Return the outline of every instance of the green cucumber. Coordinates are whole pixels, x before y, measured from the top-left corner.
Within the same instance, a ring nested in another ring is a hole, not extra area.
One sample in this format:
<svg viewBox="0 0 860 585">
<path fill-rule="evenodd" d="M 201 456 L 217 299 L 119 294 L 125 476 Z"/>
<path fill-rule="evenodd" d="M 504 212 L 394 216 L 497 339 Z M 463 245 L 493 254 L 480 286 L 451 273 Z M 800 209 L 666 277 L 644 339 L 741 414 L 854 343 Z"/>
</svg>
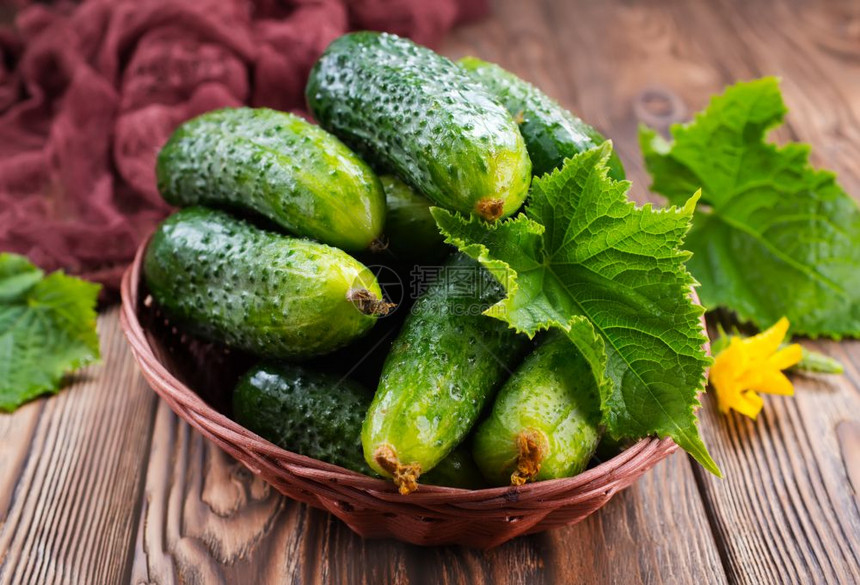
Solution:
<svg viewBox="0 0 860 585">
<path fill-rule="evenodd" d="M 143 265 L 145 280 L 153 297 L 173 322 L 191 333 L 262 356 L 302 358 L 329 352 L 360 336 L 373 326 L 379 314 L 391 307 L 382 301 L 379 285 L 366 267 L 341 250 L 309 240 L 295 238 L 259 229 L 224 212 L 192 206 L 176 213 L 159 225 L 148 246 Z"/>
<path fill-rule="evenodd" d="M 606 138 L 595 129 L 565 109 L 539 89 L 497 65 L 472 57 L 467 57 L 457 61 L 471 78 L 492 94 L 520 123 L 520 130 L 524 138 L 532 164 L 532 171 L 535 176 L 540 176 L 562 166 L 564 160 L 605 142 Z M 614 151 L 609 162 L 610 176 L 618 180 L 625 180 L 625 172 L 619 157 Z"/>
<path fill-rule="evenodd" d="M 545 339 L 524 361 L 498 393 L 488 418 L 479 425 L 473 439 L 473 458 L 486 479 L 493 485 L 520 484 L 525 482 L 573 476 L 585 469 L 600 440 L 600 397 L 588 363 L 565 336 L 558 334 Z"/>
<path fill-rule="evenodd" d="M 413 188 L 443 207 L 468 214 L 474 211 L 489 221 L 514 214 L 526 198 L 531 176 L 531 166 L 523 139 L 512 116 L 481 87 L 471 82 L 463 70 L 450 60 L 410 41 L 390 34 L 370 32 L 357 32 L 342 36 L 332 42 L 312 69 L 306 89 L 307 104 L 318 122 L 364 156 L 371 164 L 396 174 Z"/>
<path fill-rule="evenodd" d="M 292 234 L 308 237 L 350 251 L 364 250 L 380 236 L 385 218 L 385 201 L 380 183 L 370 168 L 335 137 L 295 115 L 266 109 L 229 108 L 206 113 L 181 125 L 159 153 L 156 170 L 159 190 L 166 201 L 175 206 L 204 205 L 260 214 Z"/>
<path fill-rule="evenodd" d="M 386 196 L 387 212 L 385 234 L 387 249 L 397 260 L 415 261 L 424 264 L 430 264 L 441 261 L 450 249 L 446 244 L 430 211 L 431 202 L 397 178 L 391 175 L 382 175 L 380 179 Z"/>
<path fill-rule="evenodd" d="M 464 442 L 448 455 L 430 471 L 421 477 L 423 484 L 458 488 L 463 489 L 481 489 L 487 487 L 487 483 L 472 458 L 471 451 Z"/>
<path fill-rule="evenodd" d="M 253 367 L 240 379 L 233 394 L 233 418 L 246 428 L 284 449 L 368 475 L 374 475 L 363 458 L 360 436 L 363 420 L 373 396 L 366 388 L 347 377 L 333 375 L 295 364 L 264 362 Z M 425 479 L 434 485 L 472 489 L 486 485 L 467 448 L 463 445 L 445 458 Z"/>
<path fill-rule="evenodd" d="M 467 435 L 485 404 L 528 344 L 528 338 L 517 334 L 504 323 L 481 313 L 503 297 L 502 289 L 494 277 L 473 260 L 457 253 L 439 272 L 438 278 L 416 302 L 384 364 L 379 386 L 365 421 L 362 434 L 365 459 L 374 470 L 393 479 L 403 494 L 416 490 L 419 476 L 433 468 L 451 452 Z"/>
<path fill-rule="evenodd" d="M 363 419 L 371 399 L 371 393 L 365 388 L 347 378 L 326 374 L 298 365 L 282 363 L 262 363 L 249 370 L 238 383 L 233 395 L 233 417 L 241 425 L 284 449 L 366 474 L 372 473 L 364 460 L 360 444 L 360 432 Z"/>
</svg>

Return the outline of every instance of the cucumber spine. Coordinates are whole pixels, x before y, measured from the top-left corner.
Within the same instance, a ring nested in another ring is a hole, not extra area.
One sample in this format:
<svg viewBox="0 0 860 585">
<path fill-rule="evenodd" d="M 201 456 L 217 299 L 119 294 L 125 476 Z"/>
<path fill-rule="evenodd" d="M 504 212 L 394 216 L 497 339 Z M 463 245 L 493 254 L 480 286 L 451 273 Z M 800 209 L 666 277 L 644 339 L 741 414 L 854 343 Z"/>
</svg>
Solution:
<svg viewBox="0 0 860 585">
<path fill-rule="evenodd" d="M 600 397 L 590 369 L 586 361 L 567 337 L 557 332 L 546 337 L 524 361 L 499 391 L 488 416 L 476 429 L 473 439 L 473 458 L 486 479 L 493 485 L 521 485 L 526 482 L 572 476 L 582 471 L 595 452 L 602 433 L 601 427 Z"/>
<path fill-rule="evenodd" d="M 341 250 L 313 241 L 286 236 L 258 228 L 223 212 L 200 207 L 191 207 L 179 211 L 160 224 L 149 243 L 144 257 L 143 272 L 150 293 L 172 321 L 189 332 L 257 355 L 278 358 L 304 358 L 329 352 L 359 337 L 372 327 L 378 315 L 389 310 L 373 274 L 359 262 Z"/>
<path fill-rule="evenodd" d="M 412 42 L 394 35 L 364 31 L 345 35 L 332 42 L 312 69 L 306 89 L 308 106 L 320 124 L 364 156 L 375 167 L 396 174 L 409 185 L 441 206 L 467 214 L 475 213 L 490 221 L 513 214 L 522 204 L 527 194 L 531 176 L 531 165 L 523 139 L 512 116 L 481 87 L 471 82 L 463 70 L 450 60 Z"/>
<path fill-rule="evenodd" d="M 499 66 L 473 57 L 464 57 L 457 62 L 474 81 L 482 86 L 513 114 L 518 122 L 532 162 L 532 171 L 535 176 L 540 176 L 562 166 L 564 160 L 605 142 L 606 138 L 595 129 L 564 108 L 538 88 Z M 618 155 L 613 151 L 609 163 L 610 175 L 617 180 L 625 180 L 624 168 Z"/>
<path fill-rule="evenodd" d="M 239 381 L 233 395 L 233 416 L 240 424 L 282 448 L 365 474 L 371 473 L 364 460 L 360 445 L 360 431 L 363 418 L 371 399 L 371 392 L 348 378 L 331 375 L 299 365 L 279 362 L 265 362 L 252 367 Z"/>
<path fill-rule="evenodd" d="M 349 377 L 329 374 L 304 365 L 266 361 L 255 365 L 244 374 L 237 384 L 233 394 L 233 418 L 246 428 L 284 449 L 368 475 L 375 475 L 364 460 L 361 446 L 361 431 L 363 419 L 372 399 L 372 392 Z M 466 446 L 461 446 L 440 462 L 425 479 L 433 485 L 472 489 L 483 487 L 485 483 Z"/>
<path fill-rule="evenodd" d="M 385 236 L 388 252 L 398 261 L 412 261 L 424 264 L 431 264 L 442 261 L 450 250 L 439 230 L 435 221 L 430 212 L 431 202 L 425 197 L 417 193 L 402 181 L 393 175 L 381 175 L 380 180 L 386 196 L 387 211 Z"/>
<path fill-rule="evenodd" d="M 263 108 L 226 108 L 206 113 L 182 124 L 173 134 L 158 155 L 156 171 L 159 190 L 166 201 L 175 206 L 205 205 L 261 215 L 289 233 L 310 238 L 350 251 L 364 250 L 381 235 L 385 217 L 385 199 L 378 179 L 369 166 L 333 135 L 295 115 Z"/>
<path fill-rule="evenodd" d="M 366 462 L 379 473 L 392 478 L 403 495 L 417 490 L 419 476 L 433 468 L 465 438 L 484 407 L 529 343 L 526 337 L 515 333 L 507 324 L 481 313 L 502 298 L 503 291 L 493 276 L 472 259 L 458 253 L 445 265 L 440 277 L 417 301 L 384 364 L 379 386 L 364 423 L 362 437 Z M 461 290 L 463 275 L 474 280 L 472 289 Z"/>
</svg>

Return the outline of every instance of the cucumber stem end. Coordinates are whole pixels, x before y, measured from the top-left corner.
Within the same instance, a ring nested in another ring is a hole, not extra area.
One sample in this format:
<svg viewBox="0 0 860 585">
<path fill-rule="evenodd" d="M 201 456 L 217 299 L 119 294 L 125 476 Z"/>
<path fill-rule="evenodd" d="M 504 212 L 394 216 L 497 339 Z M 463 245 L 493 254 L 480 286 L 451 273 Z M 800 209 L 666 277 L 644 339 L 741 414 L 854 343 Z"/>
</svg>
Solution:
<svg viewBox="0 0 860 585">
<path fill-rule="evenodd" d="M 530 429 L 520 432 L 516 439 L 519 454 L 517 460 L 517 468 L 511 475 L 511 485 L 522 485 L 529 481 L 534 481 L 540 470 L 542 461 L 544 457 L 544 451 L 545 437 L 538 431 Z"/>
<path fill-rule="evenodd" d="M 376 448 L 374 455 L 376 463 L 384 470 L 393 476 L 393 480 L 401 495 L 407 495 L 418 489 L 418 479 L 421 473 L 421 467 L 419 463 L 401 464 L 393 448 L 387 444 L 383 444 Z"/>
<path fill-rule="evenodd" d="M 501 199 L 489 199 L 485 198 L 478 201 L 475 207 L 477 214 L 484 219 L 488 221 L 494 221 L 498 219 L 503 215 L 504 209 L 504 201 Z"/>
<path fill-rule="evenodd" d="M 368 249 L 373 253 L 382 253 L 388 249 L 389 243 L 385 236 L 381 236 L 376 238 L 369 244 Z"/>
<path fill-rule="evenodd" d="M 357 309 L 365 315 L 374 316 L 384 316 L 391 312 L 397 305 L 378 298 L 372 291 L 362 288 L 350 289 L 347 293 L 346 297 L 348 301 L 352 302 Z"/>
</svg>

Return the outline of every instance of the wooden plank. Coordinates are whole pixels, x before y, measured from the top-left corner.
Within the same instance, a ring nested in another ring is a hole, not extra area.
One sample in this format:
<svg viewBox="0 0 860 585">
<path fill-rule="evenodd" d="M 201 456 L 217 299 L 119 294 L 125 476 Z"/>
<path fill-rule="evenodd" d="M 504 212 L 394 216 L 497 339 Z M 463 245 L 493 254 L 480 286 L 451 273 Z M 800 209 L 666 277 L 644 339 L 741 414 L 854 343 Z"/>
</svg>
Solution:
<svg viewBox="0 0 860 585">
<path fill-rule="evenodd" d="M 260 582 L 265 564 L 248 563 L 249 550 L 255 549 L 258 554 L 280 559 L 296 559 L 295 550 L 281 539 L 268 534 L 276 518 L 283 534 L 288 535 L 300 528 L 292 518 L 279 514 L 285 503 L 268 486 L 194 432 L 174 415 L 164 403 L 160 401 L 153 431 L 153 437 L 141 507 L 132 573 L 132 583 L 161 583 L 198 582 L 203 583 Z M 235 571 L 245 570 L 246 581 L 228 581 L 222 565 Z"/>
<path fill-rule="evenodd" d="M 766 397 L 766 406 L 756 422 L 734 414 L 728 417 L 718 414 L 714 400 L 708 401 L 703 420 L 705 438 L 726 477 L 719 480 L 700 470 L 696 471 L 715 531 L 724 547 L 727 573 L 734 583 L 860 583 L 860 510 L 857 497 L 857 485 L 852 485 L 850 477 L 860 466 L 856 435 L 860 422 L 860 342 L 839 343 L 827 342 L 814 345 L 845 362 L 848 368 L 847 375 L 815 378 L 795 377 L 796 397 Z"/>
<path fill-rule="evenodd" d="M 578 525 L 520 538 L 486 552 L 454 547 L 421 548 L 395 543 L 363 542 L 340 525 L 333 527 L 322 548 L 327 551 L 327 566 L 336 569 L 320 575 L 321 583 L 375 583 L 371 572 L 381 561 L 386 567 L 389 553 L 395 552 L 389 573 L 401 576 L 403 583 L 497 584 L 614 583 L 665 583 L 726 582 L 695 485 L 686 479 L 690 476 L 689 464 L 684 456 L 676 456 L 660 464 L 638 483 L 615 497 L 605 508 Z"/>
<path fill-rule="evenodd" d="M 73 384 L 55 397 L 34 402 L 12 414 L 0 415 L 0 536 L 0 583 L 117 583 L 127 579 L 132 538 L 142 479 L 142 463 L 147 457 L 155 397 L 141 379 L 118 326 L 118 309 L 112 309 L 98 319 L 104 365 L 89 366 L 76 377 Z"/>
<path fill-rule="evenodd" d="M 756 423 L 734 415 L 728 418 L 718 414 L 712 400 L 707 400 L 702 423 L 704 437 L 727 477 L 722 482 L 695 467 L 730 581 L 742 583 L 812 582 L 855 583 L 860 581 L 860 514 L 849 477 L 858 468 L 857 453 L 851 450 L 860 420 L 860 398 L 856 365 L 851 365 L 845 378 L 797 379 L 797 398 L 768 398 L 765 412 Z M 736 80 L 779 74 L 790 110 L 787 127 L 776 133 L 778 139 L 806 140 L 815 147 L 813 160 L 839 171 L 842 184 L 856 195 L 860 194 L 860 168 L 856 165 L 860 136 L 856 131 L 860 102 L 855 91 L 860 80 L 860 48 L 840 20 L 857 15 L 859 6 L 833 3 L 724 2 L 718 4 L 661 2 L 642 9 L 648 23 L 670 14 L 674 25 L 666 29 L 675 60 L 696 63 L 705 84 L 688 88 L 683 85 L 686 78 L 658 67 L 653 54 L 641 68 L 667 77 L 663 80 L 693 112 L 706 104 L 705 96 Z M 849 362 L 859 354 L 857 342 L 817 344 L 820 349 Z"/>
<path fill-rule="evenodd" d="M 329 583 L 362 582 L 353 579 L 359 566 L 365 583 L 401 583 L 406 573 L 402 544 L 363 541 L 330 515 L 288 500 L 192 430 L 161 402 L 157 415 L 136 544 L 132 583 L 168 584 L 189 582 L 210 583 Z M 332 556 L 332 548 L 344 551 L 348 558 Z M 340 579 L 345 572 L 351 576 L 349 580 Z M 370 561 L 364 566 L 359 559 Z"/>
<path fill-rule="evenodd" d="M 613 583 L 625 584 L 666 583 L 727 583 L 715 542 L 712 537 L 696 487 L 690 480 L 690 462 L 685 455 L 679 453 L 650 471 L 627 491 L 581 525 L 550 533 L 552 557 L 545 562 L 553 567 L 570 567 L 566 581 L 560 578 L 554 582 Z"/>
</svg>

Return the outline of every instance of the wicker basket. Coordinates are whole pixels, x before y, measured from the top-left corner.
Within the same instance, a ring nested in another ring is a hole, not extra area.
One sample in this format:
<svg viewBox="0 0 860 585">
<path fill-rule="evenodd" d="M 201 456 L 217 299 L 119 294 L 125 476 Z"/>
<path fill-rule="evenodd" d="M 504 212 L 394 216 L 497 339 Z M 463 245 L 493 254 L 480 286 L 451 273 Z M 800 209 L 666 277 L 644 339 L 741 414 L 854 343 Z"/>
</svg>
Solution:
<svg viewBox="0 0 860 585">
<path fill-rule="evenodd" d="M 156 314 L 141 295 L 141 268 L 145 241 L 123 278 L 121 323 L 142 373 L 152 387 L 181 418 L 288 497 L 331 512 L 364 538 L 393 538 L 420 545 L 456 544 L 484 548 L 494 547 L 520 535 L 534 533 L 578 522 L 606 504 L 613 496 L 678 448 L 670 439 L 643 439 L 613 458 L 571 478 L 474 491 L 422 485 L 418 492 L 402 497 L 392 484 L 281 449 L 239 425 L 217 409 L 225 403 L 224 390 L 212 391 L 231 377 L 223 375 L 224 368 L 241 369 L 234 356 L 184 337 Z"/>
</svg>

